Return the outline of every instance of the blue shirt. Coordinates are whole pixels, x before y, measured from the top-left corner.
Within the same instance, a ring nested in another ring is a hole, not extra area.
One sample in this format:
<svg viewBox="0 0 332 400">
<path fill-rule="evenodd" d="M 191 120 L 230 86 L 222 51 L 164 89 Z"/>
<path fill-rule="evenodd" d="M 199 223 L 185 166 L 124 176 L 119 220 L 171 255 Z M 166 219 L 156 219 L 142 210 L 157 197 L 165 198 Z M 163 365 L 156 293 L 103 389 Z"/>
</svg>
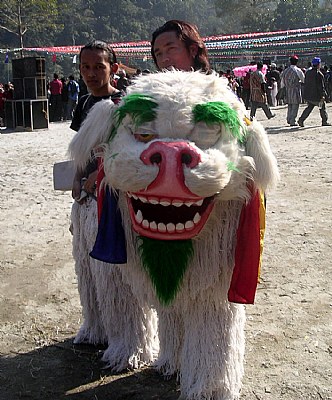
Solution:
<svg viewBox="0 0 332 400">
<path fill-rule="evenodd" d="M 68 98 L 76 102 L 78 101 L 79 90 L 79 86 L 77 82 L 74 80 L 70 80 L 70 81 L 68 84 Z"/>
</svg>

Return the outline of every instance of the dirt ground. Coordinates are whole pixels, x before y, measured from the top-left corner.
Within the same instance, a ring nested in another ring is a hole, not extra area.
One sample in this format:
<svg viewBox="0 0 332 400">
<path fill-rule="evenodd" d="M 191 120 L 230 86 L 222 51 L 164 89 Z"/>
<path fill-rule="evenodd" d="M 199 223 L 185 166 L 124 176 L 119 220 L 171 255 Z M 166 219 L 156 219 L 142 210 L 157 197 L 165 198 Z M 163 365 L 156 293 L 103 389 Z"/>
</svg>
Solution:
<svg viewBox="0 0 332 400">
<path fill-rule="evenodd" d="M 40 399 L 105 400 L 175 400 L 180 394 L 175 380 L 165 381 L 151 368 L 114 375 L 105 370 L 100 360 L 101 350 L 87 346 L 74 346 L 72 340 L 81 323 L 81 314 L 71 249 L 71 236 L 68 230 L 71 201 L 70 192 L 54 192 L 52 184 L 52 167 L 55 161 L 65 161 L 67 146 L 73 135 L 68 123 L 53 123 L 48 130 L 37 130 L 33 132 L 9 132 L 2 130 L 0 137 L 0 189 L 1 230 L 0 254 L 0 400 Z M 247 308 L 247 338 L 245 372 L 241 400 L 332 400 L 332 282 L 331 278 L 332 236 L 331 229 L 332 201 L 332 127 L 321 127 L 318 109 L 314 110 L 303 128 L 285 126 L 286 106 L 275 107 L 276 118 L 267 120 L 260 109 L 256 115 L 266 128 L 281 169 L 281 181 L 277 188 L 268 195 L 267 229 L 262 278 L 256 297 L 256 304 Z M 328 104 L 328 112 L 332 122 L 332 104 Z"/>
</svg>

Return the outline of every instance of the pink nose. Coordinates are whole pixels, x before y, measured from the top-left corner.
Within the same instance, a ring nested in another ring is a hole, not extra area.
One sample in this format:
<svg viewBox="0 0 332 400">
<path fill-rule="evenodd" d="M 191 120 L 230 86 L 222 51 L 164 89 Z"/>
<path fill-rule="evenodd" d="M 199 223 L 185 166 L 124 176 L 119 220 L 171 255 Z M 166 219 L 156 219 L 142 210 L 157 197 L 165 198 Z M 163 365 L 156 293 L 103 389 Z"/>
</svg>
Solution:
<svg viewBox="0 0 332 400">
<path fill-rule="evenodd" d="M 200 161 L 200 154 L 192 147 L 186 142 L 166 142 L 158 141 L 151 144 L 141 155 L 141 160 L 147 165 L 157 164 L 161 169 L 166 168 L 174 167 L 177 169 L 185 165 L 190 168 L 195 167 Z"/>
<path fill-rule="evenodd" d="M 148 188 L 148 192 L 158 192 L 159 195 L 169 196 L 172 194 L 177 193 L 177 195 L 187 195 L 191 193 L 185 185 L 183 169 L 184 167 L 193 168 L 199 164 L 200 160 L 200 154 L 191 146 L 186 142 L 179 141 L 177 142 L 171 142 L 155 141 L 141 154 L 141 159 L 145 165 L 151 165 L 156 164 L 159 168 L 159 173 L 156 179 Z"/>
</svg>

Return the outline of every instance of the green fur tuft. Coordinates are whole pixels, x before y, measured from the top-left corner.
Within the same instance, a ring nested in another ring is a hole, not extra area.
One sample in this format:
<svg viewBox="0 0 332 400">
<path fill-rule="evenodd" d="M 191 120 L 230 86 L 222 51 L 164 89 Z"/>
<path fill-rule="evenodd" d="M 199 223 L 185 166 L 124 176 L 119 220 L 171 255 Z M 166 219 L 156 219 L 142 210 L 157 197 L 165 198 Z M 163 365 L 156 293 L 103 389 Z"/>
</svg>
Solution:
<svg viewBox="0 0 332 400">
<path fill-rule="evenodd" d="M 140 94 L 132 94 L 123 98 L 123 102 L 121 106 L 114 112 L 114 117 L 116 122 L 112 129 L 109 141 L 113 139 L 117 131 L 117 129 L 125 117 L 125 116 L 130 114 L 136 127 L 141 125 L 144 123 L 152 121 L 156 118 L 156 109 L 158 105 L 153 99 L 152 97 L 146 95 Z"/>
<path fill-rule="evenodd" d="M 193 245 L 191 240 L 168 241 L 156 240 L 144 237 L 138 238 L 141 242 L 139 246 L 140 253 L 143 266 L 148 273 L 155 289 L 159 301 L 164 305 L 169 305 L 176 295 L 181 285 L 183 277 L 188 265 L 188 263 L 193 254 Z"/>
<path fill-rule="evenodd" d="M 204 104 L 200 104 L 196 105 L 193 109 L 194 121 L 196 123 L 200 122 L 204 122 L 208 125 L 215 124 L 219 124 L 223 123 L 230 129 L 232 134 L 240 143 L 244 143 L 244 138 L 241 132 L 241 126 L 239 118 L 237 112 L 234 110 L 227 104 L 223 102 L 208 102 Z"/>
</svg>

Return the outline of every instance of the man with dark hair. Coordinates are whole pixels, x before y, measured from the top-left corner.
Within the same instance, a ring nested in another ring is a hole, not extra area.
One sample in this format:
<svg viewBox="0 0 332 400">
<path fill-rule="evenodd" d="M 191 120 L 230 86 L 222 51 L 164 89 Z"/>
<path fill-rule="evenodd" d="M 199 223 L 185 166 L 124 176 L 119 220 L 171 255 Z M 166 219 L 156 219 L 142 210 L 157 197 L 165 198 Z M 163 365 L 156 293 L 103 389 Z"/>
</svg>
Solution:
<svg viewBox="0 0 332 400">
<path fill-rule="evenodd" d="M 297 126 L 296 120 L 299 108 L 299 105 L 302 101 L 302 92 L 301 94 L 302 85 L 304 82 L 304 74 L 301 69 L 297 67 L 298 59 L 296 55 L 290 56 L 290 66 L 284 70 L 282 74 L 281 81 L 281 86 L 285 87 L 286 93 L 286 102 L 288 106 L 287 113 L 287 123 L 291 126 Z"/>
<path fill-rule="evenodd" d="M 261 107 L 265 114 L 268 119 L 275 117 L 275 113 L 274 115 L 267 104 L 266 89 L 266 81 L 264 75 L 262 71 L 263 67 L 263 63 L 257 61 L 257 70 L 253 72 L 250 77 L 250 88 L 251 108 L 250 117 L 251 121 L 255 117 L 257 108 Z"/>
<path fill-rule="evenodd" d="M 68 93 L 67 116 L 66 114 L 67 119 L 71 120 L 72 119 L 74 110 L 78 102 L 79 94 L 80 88 L 79 90 L 79 85 L 76 81 L 73 75 L 69 75 L 69 82 L 67 87 Z"/>
<path fill-rule="evenodd" d="M 304 98 L 308 104 L 304 110 L 297 123 L 302 127 L 304 127 L 304 122 L 308 117 L 312 111 L 315 106 L 319 107 L 320 114 L 322 121 L 322 126 L 332 126 L 328 121 L 328 115 L 326 111 L 326 105 L 325 100 L 327 96 L 325 86 L 324 80 L 324 76 L 320 70 L 321 63 L 321 59 L 318 57 L 314 57 L 311 63 L 313 67 L 307 71 L 305 75 L 304 88 Z"/>
<path fill-rule="evenodd" d="M 210 65 L 208 59 L 207 50 L 202 38 L 201 37 L 196 26 L 187 22 L 178 20 L 170 20 L 153 32 L 151 44 L 151 54 L 156 65 L 160 70 L 172 67 L 185 71 L 196 70 L 201 70 L 207 73 L 210 69 Z"/>
<path fill-rule="evenodd" d="M 63 86 L 61 80 L 58 79 L 58 74 L 54 73 L 54 79 L 50 82 L 49 86 L 50 90 L 50 122 L 59 121 L 61 121 L 62 107 L 62 99 L 61 95 Z"/>
</svg>

